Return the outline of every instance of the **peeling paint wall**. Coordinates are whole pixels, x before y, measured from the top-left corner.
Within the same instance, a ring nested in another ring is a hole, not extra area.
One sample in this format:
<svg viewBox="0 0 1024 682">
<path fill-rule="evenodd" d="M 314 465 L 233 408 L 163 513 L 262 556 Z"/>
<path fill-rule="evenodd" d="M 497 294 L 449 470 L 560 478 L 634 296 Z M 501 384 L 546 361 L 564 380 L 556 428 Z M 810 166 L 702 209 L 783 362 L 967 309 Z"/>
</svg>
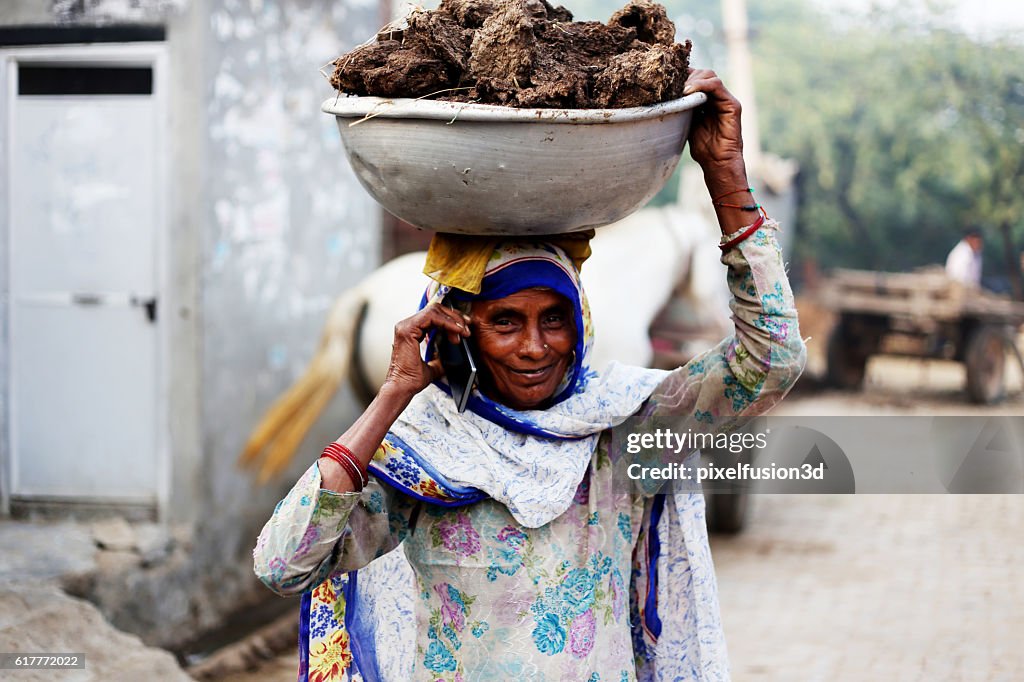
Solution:
<svg viewBox="0 0 1024 682">
<path fill-rule="evenodd" d="M 51 0 L 50 12 L 59 23 L 94 23 L 98 24 L 112 22 L 132 23 L 137 22 L 158 22 L 166 20 L 174 14 L 179 13 L 189 4 L 189 0 Z M 36 2 L 41 6 L 45 2 Z"/>
<path fill-rule="evenodd" d="M 210 7 L 203 80 L 206 85 L 204 190 L 206 210 L 202 267 L 204 448 L 205 515 L 200 531 L 227 566 L 251 580 L 251 561 L 238 563 L 237 557 L 248 556 L 260 527 L 292 481 L 355 416 L 351 400 L 336 400 L 283 482 L 255 495 L 251 479 L 237 475 L 234 462 L 246 435 L 275 396 L 300 375 L 317 344 L 322 321 L 335 296 L 375 266 L 379 245 L 379 211 L 359 186 L 346 161 L 334 119 L 320 112 L 320 103 L 333 93 L 318 69 L 376 30 L 377 4 L 311 0 L 283 3 L 254 0 L 213 0 Z"/>
<path fill-rule="evenodd" d="M 145 23 L 150 24 L 171 21 L 175 16 L 184 13 L 193 1 L 203 4 L 203 0 L 4 0 L 0 5 L 0 26 L 39 25 L 91 25 Z"/>
</svg>

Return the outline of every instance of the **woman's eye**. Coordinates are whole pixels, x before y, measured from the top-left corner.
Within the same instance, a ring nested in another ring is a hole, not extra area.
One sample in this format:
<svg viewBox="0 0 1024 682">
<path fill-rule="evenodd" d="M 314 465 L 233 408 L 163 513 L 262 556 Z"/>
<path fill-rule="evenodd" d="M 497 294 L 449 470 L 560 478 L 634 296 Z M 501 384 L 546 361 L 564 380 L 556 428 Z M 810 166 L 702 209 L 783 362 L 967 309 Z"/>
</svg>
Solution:
<svg viewBox="0 0 1024 682">
<path fill-rule="evenodd" d="M 565 317 L 559 314 L 557 315 L 549 315 L 545 320 L 548 326 L 562 326 L 565 322 Z"/>
</svg>

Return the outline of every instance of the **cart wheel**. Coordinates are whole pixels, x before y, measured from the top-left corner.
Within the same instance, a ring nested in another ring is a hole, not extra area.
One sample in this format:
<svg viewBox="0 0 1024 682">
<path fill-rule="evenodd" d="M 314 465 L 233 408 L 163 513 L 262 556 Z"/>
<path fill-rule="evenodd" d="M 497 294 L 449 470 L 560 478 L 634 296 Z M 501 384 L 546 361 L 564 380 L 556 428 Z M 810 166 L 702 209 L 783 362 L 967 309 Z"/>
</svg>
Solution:
<svg viewBox="0 0 1024 682">
<path fill-rule="evenodd" d="M 704 482 L 706 524 L 709 532 L 721 534 L 737 534 L 744 529 L 749 514 L 750 502 L 750 485 L 749 481 L 733 480 Z M 736 467 L 741 464 L 752 465 L 754 454 L 753 448 L 747 448 L 738 454 L 726 450 L 713 449 L 702 453 L 702 465 L 710 465 L 715 462 L 718 466 Z"/>
<path fill-rule="evenodd" d="M 707 525 L 710 532 L 722 534 L 737 534 L 744 528 L 748 514 L 750 493 L 745 490 L 738 490 L 730 493 L 715 492 L 705 495 Z"/>
<path fill-rule="evenodd" d="M 1001 328 L 990 325 L 981 325 L 972 332 L 967 342 L 964 358 L 966 366 L 966 390 L 970 401 L 981 404 L 990 404 L 1004 398 L 1005 340 Z"/>
<path fill-rule="evenodd" d="M 851 347 L 846 340 L 843 325 L 839 324 L 835 326 L 830 334 L 827 345 L 827 381 L 830 386 L 847 390 L 859 390 L 863 384 L 868 356 Z"/>
</svg>

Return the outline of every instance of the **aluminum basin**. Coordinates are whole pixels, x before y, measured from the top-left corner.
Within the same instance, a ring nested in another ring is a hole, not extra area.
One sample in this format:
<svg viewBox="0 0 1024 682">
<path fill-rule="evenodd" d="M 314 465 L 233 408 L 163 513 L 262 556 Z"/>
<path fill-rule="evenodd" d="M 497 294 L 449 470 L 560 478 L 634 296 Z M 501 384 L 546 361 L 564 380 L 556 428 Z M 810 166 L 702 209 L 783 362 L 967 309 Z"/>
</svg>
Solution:
<svg viewBox="0 0 1024 682">
<path fill-rule="evenodd" d="M 526 109 L 425 100 L 341 96 L 324 101 L 322 111 L 336 116 L 346 154 L 362 185 L 390 213 L 418 227 L 445 232 L 491 235 L 555 234 L 608 225 L 639 209 L 659 191 L 675 169 L 686 141 L 693 109 L 706 101 L 705 95 L 698 93 L 653 106 L 622 109 Z"/>
</svg>

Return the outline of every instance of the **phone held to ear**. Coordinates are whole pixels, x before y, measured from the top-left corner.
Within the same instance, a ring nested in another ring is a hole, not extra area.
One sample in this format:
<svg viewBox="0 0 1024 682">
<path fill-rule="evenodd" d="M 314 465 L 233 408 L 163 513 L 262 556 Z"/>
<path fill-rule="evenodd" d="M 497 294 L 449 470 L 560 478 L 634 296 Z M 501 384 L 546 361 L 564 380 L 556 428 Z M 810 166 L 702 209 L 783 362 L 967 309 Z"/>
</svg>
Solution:
<svg viewBox="0 0 1024 682">
<path fill-rule="evenodd" d="M 477 368 L 473 358 L 466 338 L 460 337 L 459 342 L 455 343 L 450 342 L 445 333 L 441 332 L 436 335 L 438 355 L 454 400 L 460 413 L 465 411 L 477 374 Z"/>
</svg>

